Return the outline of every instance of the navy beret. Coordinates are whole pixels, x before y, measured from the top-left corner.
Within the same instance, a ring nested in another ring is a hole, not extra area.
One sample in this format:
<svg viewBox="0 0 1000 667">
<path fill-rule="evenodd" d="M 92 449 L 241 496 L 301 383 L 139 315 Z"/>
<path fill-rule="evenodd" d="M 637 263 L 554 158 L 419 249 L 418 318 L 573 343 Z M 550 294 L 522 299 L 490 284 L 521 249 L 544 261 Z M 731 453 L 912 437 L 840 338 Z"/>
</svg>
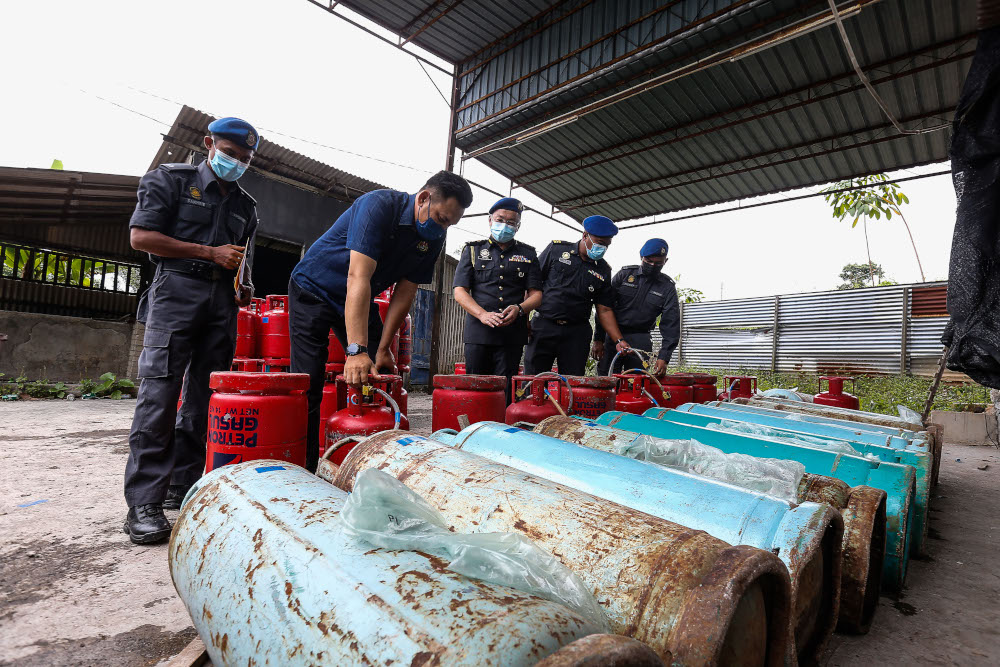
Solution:
<svg viewBox="0 0 1000 667">
<path fill-rule="evenodd" d="M 512 197 L 499 199 L 490 209 L 489 214 L 493 213 L 497 210 L 507 210 L 515 212 L 519 214 L 523 212 L 524 206 L 520 200 Z"/>
<path fill-rule="evenodd" d="M 618 229 L 611 219 L 600 215 L 594 215 L 588 217 L 583 221 L 583 225 L 586 232 L 594 236 L 601 237 L 613 237 L 618 233 Z"/>
<path fill-rule="evenodd" d="M 241 146 L 255 151 L 259 144 L 260 138 L 256 130 L 247 122 L 241 119 L 233 117 L 224 117 L 216 120 L 209 124 L 208 129 L 209 133 L 229 140 Z"/>
<path fill-rule="evenodd" d="M 640 250 L 640 257 L 663 256 L 667 256 L 669 246 L 665 240 L 657 238 L 647 240 Z"/>
</svg>

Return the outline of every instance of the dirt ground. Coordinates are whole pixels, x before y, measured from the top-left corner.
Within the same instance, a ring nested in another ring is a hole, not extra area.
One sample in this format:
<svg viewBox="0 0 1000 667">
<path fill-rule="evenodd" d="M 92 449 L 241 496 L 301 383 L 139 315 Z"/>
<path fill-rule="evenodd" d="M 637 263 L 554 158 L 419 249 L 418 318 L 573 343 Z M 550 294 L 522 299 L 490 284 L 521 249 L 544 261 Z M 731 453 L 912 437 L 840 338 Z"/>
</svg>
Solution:
<svg viewBox="0 0 1000 667">
<path fill-rule="evenodd" d="M 134 401 L 31 401 L 0 404 L 0 550 L 0 665 L 155 665 L 180 651 L 195 635 L 184 606 L 174 592 L 166 559 L 166 545 L 133 547 L 120 529 L 126 510 L 122 495 L 122 478 Z M 933 506 L 928 554 L 912 562 L 905 593 L 897 600 L 883 596 L 871 633 L 860 637 L 835 635 L 826 657 L 829 665 L 1000 664 L 1000 563 L 996 562 L 1000 540 L 1000 457 L 993 447 L 947 446 Z M 430 399 L 416 394 L 410 400 L 411 423 L 415 432 L 430 433 Z"/>
</svg>

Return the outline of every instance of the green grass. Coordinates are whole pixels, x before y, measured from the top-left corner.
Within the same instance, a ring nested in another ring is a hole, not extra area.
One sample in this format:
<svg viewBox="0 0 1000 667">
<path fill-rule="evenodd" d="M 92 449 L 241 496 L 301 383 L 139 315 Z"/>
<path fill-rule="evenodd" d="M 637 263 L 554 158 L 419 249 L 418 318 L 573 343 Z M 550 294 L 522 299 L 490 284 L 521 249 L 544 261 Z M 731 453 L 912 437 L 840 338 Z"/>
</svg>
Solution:
<svg viewBox="0 0 1000 667">
<path fill-rule="evenodd" d="M 851 391 L 849 382 L 844 389 L 858 396 L 861 404 L 861 410 L 898 416 L 896 405 L 903 405 L 921 413 L 932 385 L 932 379 L 895 375 L 856 376 L 857 392 Z M 744 375 L 758 377 L 758 390 L 776 388 L 794 389 L 809 394 L 818 394 L 818 375 L 803 373 L 776 373 L 760 370 L 705 369 L 693 366 L 683 366 L 672 372 L 705 372 L 717 375 L 719 379 L 718 386 L 722 389 L 724 375 Z M 936 394 L 933 409 L 946 410 L 968 410 L 970 405 L 983 405 L 989 403 L 989 389 L 978 384 L 948 383 L 942 382 Z"/>
</svg>

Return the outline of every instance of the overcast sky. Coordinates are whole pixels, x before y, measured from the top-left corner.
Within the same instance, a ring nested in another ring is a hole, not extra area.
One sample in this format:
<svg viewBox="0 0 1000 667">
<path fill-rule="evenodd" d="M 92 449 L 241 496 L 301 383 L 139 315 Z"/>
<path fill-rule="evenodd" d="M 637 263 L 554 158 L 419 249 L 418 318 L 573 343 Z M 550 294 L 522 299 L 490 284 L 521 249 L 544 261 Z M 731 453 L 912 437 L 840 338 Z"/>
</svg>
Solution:
<svg viewBox="0 0 1000 667">
<path fill-rule="evenodd" d="M 145 172 L 182 103 L 214 115 L 237 115 L 253 123 L 265 138 L 339 168 L 398 189 L 415 191 L 430 174 L 444 166 L 448 107 L 416 60 L 303 0 L 173 0 L 169 2 L 49 0 L 45 2 L 5 2 L 0 10 L 0 78 L 5 102 L 0 108 L 0 125 L 6 132 L 0 147 L 0 166 L 48 167 L 57 157 L 66 169 L 139 175 Z M 679 285 L 700 289 L 711 300 L 833 289 L 843 264 L 866 261 L 864 231 L 833 219 L 822 197 L 714 215 L 621 232 L 606 255 L 613 268 L 638 262 L 638 249 L 648 237 L 664 237 L 670 244 L 669 274 L 681 277 Z M 902 184 L 912 203 L 903 210 L 911 226 L 928 280 L 946 279 L 956 203 L 949 176 L 938 176 Z M 918 268 L 905 230 L 897 218 L 868 225 L 873 258 L 897 282 L 919 282 Z M 538 215 L 526 212 L 519 238 L 541 249 L 549 240 L 576 238 L 575 233 Z M 485 216 L 463 220 L 449 235 L 448 251 L 488 232 Z M 465 175 L 494 189 L 506 191 L 508 182 L 476 161 L 465 164 Z M 477 189 L 470 213 L 484 212 L 496 197 Z M 943 164 L 892 174 L 897 178 L 944 170 Z M 450 78 L 429 68 L 438 87 L 448 91 Z M 548 211 L 546 203 L 520 192 L 526 202 Z M 810 191 L 796 191 L 770 197 L 779 200 Z"/>
</svg>

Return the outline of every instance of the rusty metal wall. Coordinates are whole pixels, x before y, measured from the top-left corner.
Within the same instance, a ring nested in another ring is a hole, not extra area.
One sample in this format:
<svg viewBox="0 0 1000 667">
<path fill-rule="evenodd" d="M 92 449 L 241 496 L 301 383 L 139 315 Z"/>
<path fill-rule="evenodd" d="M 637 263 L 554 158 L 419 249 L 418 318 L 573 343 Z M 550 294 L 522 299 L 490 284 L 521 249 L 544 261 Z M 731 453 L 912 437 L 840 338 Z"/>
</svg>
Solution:
<svg viewBox="0 0 1000 667">
<path fill-rule="evenodd" d="M 903 369 L 913 376 L 928 377 L 934 374 L 942 349 L 940 338 L 948 319 L 937 295 L 945 290 L 946 282 L 918 285 L 902 285 L 865 289 L 798 294 L 748 299 L 682 304 L 682 341 L 671 362 L 675 366 L 681 363 L 711 368 L 775 370 L 785 372 L 827 373 L 836 371 L 863 374 L 897 374 Z M 654 353 L 660 345 L 659 331 L 653 331 Z M 967 381 L 967 376 L 950 373 L 948 380 Z M 778 334 L 774 341 L 775 321 Z"/>
<path fill-rule="evenodd" d="M 0 310 L 28 312 L 102 319 L 129 319 L 134 317 L 138 301 L 138 295 L 104 290 L 67 286 L 46 284 L 41 282 L 0 278 Z"/>
</svg>

